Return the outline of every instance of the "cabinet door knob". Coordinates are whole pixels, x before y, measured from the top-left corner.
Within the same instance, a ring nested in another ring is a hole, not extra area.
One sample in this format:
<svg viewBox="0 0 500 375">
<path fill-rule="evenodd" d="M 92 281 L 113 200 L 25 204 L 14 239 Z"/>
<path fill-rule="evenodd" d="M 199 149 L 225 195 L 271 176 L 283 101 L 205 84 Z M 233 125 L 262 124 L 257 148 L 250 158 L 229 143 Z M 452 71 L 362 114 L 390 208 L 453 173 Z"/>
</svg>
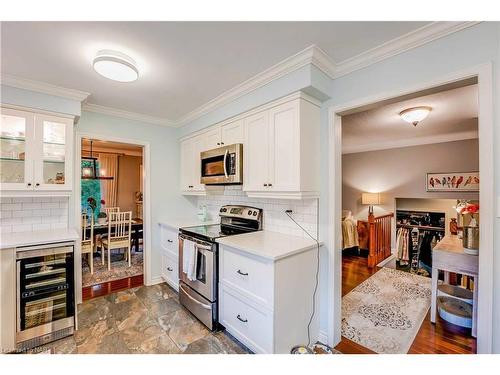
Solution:
<svg viewBox="0 0 500 375">
<path fill-rule="evenodd" d="M 170 267 L 167 267 L 167 270 L 171 272 L 174 270 Z"/>
<path fill-rule="evenodd" d="M 245 323 L 248 322 L 248 319 L 243 319 L 240 315 L 239 313 L 237 316 L 238 321 L 239 319 L 240 321 Z"/>
<path fill-rule="evenodd" d="M 219 141 L 218 143 L 217 141 L 217 145 L 220 145 Z"/>
<path fill-rule="evenodd" d="M 226 143 L 222 142 L 221 141 L 221 145 L 224 145 Z"/>
<path fill-rule="evenodd" d="M 168 239 L 167 242 L 172 243 L 173 243 L 173 240 Z"/>
<path fill-rule="evenodd" d="M 245 273 L 243 272 L 239 269 L 238 268 L 237 273 L 244 276 L 248 276 L 248 273 Z"/>
<path fill-rule="evenodd" d="M 32 183 L 27 183 L 27 186 L 30 187 L 32 186 Z"/>
<path fill-rule="evenodd" d="M 267 184 L 263 184 L 263 186 L 267 187 L 269 185 Z"/>
<path fill-rule="evenodd" d="M 271 183 L 267 185 L 270 187 L 273 185 Z"/>
<path fill-rule="evenodd" d="M 40 186 L 40 183 L 36 183 L 35 185 L 36 187 Z"/>
</svg>

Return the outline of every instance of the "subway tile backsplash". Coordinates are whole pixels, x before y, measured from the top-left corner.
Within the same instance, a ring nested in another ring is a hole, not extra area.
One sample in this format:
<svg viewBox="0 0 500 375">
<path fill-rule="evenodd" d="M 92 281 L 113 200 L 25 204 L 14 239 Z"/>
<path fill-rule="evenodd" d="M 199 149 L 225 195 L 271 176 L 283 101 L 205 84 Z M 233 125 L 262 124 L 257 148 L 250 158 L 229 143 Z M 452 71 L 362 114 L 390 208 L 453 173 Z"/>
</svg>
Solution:
<svg viewBox="0 0 500 375">
<path fill-rule="evenodd" d="M 8 198 L 2 197 L 0 201 L 0 230 L 2 233 L 21 232 L 30 232 L 34 231 L 64 228 L 68 228 L 68 213 L 69 197 L 28 197 Z"/>
<path fill-rule="evenodd" d="M 210 192 L 207 196 L 198 197 L 198 208 L 206 205 L 209 219 L 218 219 L 220 206 L 231 204 L 237 204 L 251 206 L 263 209 L 263 226 L 265 230 L 283 233 L 308 238 L 306 234 L 286 215 L 285 210 L 291 209 L 293 212 L 292 217 L 315 238 L 317 234 L 316 230 L 317 226 L 317 199 L 311 199 L 298 200 L 251 198 L 247 197 L 240 186 L 233 186 L 227 185 L 223 191 Z"/>
</svg>

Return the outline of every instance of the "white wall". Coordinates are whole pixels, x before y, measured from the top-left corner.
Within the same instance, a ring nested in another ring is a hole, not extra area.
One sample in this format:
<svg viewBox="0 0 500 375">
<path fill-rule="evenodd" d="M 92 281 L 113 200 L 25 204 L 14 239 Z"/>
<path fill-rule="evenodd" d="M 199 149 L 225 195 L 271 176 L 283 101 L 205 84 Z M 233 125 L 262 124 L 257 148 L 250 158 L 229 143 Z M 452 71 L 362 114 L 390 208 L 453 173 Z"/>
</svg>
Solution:
<svg viewBox="0 0 500 375">
<path fill-rule="evenodd" d="M 161 254 L 159 222 L 162 218 L 179 216 L 181 212 L 183 217 L 194 216 L 196 212 L 195 206 L 192 202 L 180 195 L 179 170 L 179 145 L 174 129 L 90 112 L 82 112 L 81 118 L 76 127 L 76 131 L 82 133 L 92 133 L 98 135 L 98 139 L 106 140 L 106 136 L 116 138 L 146 142 L 150 143 L 151 159 L 151 170 L 144 170 L 145 174 L 149 175 L 151 179 L 151 204 L 152 246 L 151 267 L 151 276 L 153 280 L 160 277 Z"/>
<path fill-rule="evenodd" d="M 479 158 L 478 139 L 433 144 L 358 153 L 344 154 L 342 160 L 343 189 L 342 194 L 342 208 L 351 210 L 356 219 L 367 219 L 368 206 L 361 204 L 361 192 L 381 192 L 382 204 L 374 207 L 374 211 L 376 215 L 394 211 L 395 198 L 428 198 L 445 199 L 449 198 L 478 200 L 479 196 L 478 192 L 427 192 L 425 184 L 426 172 L 467 172 L 479 170 Z"/>
</svg>

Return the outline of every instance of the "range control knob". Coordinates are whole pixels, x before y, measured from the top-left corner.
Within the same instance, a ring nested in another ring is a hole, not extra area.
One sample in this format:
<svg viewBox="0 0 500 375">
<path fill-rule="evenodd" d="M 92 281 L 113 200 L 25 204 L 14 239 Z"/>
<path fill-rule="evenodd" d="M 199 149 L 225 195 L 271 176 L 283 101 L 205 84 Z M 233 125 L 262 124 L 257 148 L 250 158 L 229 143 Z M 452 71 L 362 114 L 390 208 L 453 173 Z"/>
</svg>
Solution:
<svg viewBox="0 0 500 375">
<path fill-rule="evenodd" d="M 223 212 L 225 210 L 222 208 L 220 208 L 220 212 Z"/>
<path fill-rule="evenodd" d="M 253 216 L 257 216 L 257 211 L 253 211 Z"/>
<path fill-rule="evenodd" d="M 250 216 L 252 215 L 252 211 L 250 209 L 248 212 L 249 217 Z"/>
</svg>

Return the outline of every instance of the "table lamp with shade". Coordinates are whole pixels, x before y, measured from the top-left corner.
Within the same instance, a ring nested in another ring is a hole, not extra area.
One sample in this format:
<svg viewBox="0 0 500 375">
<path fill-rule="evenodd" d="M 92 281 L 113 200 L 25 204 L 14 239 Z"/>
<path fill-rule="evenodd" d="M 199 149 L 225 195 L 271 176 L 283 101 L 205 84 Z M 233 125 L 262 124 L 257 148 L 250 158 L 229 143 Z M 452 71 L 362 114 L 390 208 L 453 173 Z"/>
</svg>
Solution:
<svg viewBox="0 0 500 375">
<path fill-rule="evenodd" d="M 368 213 L 369 215 L 373 215 L 373 205 L 377 205 L 381 204 L 380 193 L 362 193 L 362 198 L 361 198 L 363 206 L 364 205 L 369 205 L 369 209 Z"/>
</svg>

